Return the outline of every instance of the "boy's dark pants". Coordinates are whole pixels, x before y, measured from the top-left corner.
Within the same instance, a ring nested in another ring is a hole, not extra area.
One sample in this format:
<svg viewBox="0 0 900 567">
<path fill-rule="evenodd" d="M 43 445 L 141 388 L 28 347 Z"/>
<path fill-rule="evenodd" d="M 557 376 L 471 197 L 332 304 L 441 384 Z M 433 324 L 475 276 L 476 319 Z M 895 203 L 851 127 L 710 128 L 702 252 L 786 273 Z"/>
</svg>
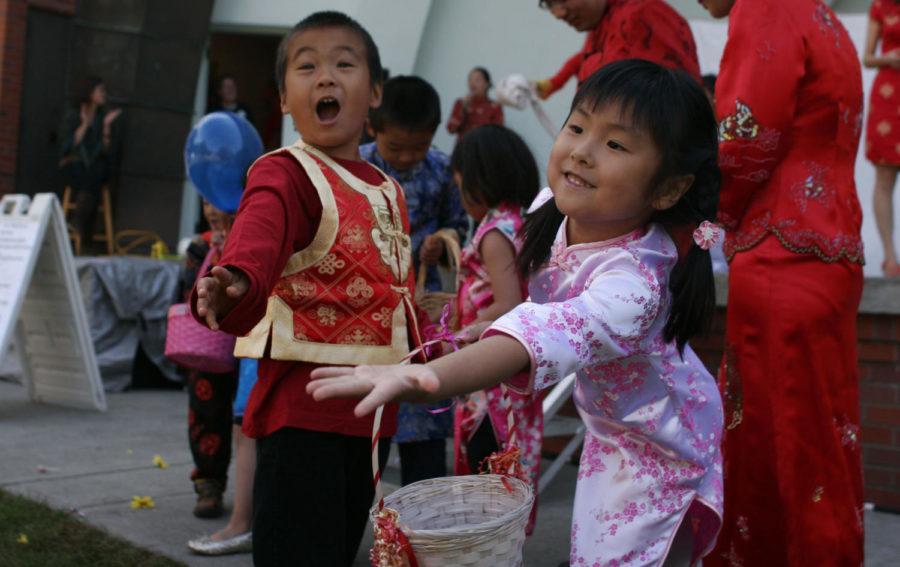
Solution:
<svg viewBox="0 0 900 567">
<path fill-rule="evenodd" d="M 254 487 L 253 558 L 255 567 L 291 567 L 301 565 L 311 567 L 350 567 L 355 559 L 374 497 L 371 464 L 371 439 L 285 427 L 257 441 L 257 465 Z M 390 449 L 390 438 L 382 438 L 379 447 L 380 467 L 384 469 Z"/>
</svg>

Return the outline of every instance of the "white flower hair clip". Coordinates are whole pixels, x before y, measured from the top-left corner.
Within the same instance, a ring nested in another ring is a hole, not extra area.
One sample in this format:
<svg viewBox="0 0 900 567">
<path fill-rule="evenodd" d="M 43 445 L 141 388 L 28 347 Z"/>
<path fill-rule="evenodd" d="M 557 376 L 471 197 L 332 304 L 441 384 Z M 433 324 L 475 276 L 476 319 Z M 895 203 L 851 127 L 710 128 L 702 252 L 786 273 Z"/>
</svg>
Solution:
<svg viewBox="0 0 900 567">
<path fill-rule="evenodd" d="M 723 231 L 719 226 L 709 221 L 704 220 L 693 233 L 693 239 L 697 246 L 704 250 L 709 250 L 719 242 L 722 237 Z"/>
</svg>

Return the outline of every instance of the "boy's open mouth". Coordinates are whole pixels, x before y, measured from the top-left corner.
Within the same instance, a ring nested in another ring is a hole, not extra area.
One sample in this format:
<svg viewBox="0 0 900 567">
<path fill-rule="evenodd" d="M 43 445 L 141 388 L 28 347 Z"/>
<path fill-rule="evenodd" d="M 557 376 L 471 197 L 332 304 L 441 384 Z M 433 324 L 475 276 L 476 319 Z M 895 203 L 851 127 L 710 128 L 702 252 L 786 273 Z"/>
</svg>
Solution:
<svg viewBox="0 0 900 567">
<path fill-rule="evenodd" d="M 340 111 L 340 105 L 336 98 L 330 97 L 323 97 L 316 105 L 316 114 L 319 120 L 326 123 L 335 120 Z"/>
</svg>

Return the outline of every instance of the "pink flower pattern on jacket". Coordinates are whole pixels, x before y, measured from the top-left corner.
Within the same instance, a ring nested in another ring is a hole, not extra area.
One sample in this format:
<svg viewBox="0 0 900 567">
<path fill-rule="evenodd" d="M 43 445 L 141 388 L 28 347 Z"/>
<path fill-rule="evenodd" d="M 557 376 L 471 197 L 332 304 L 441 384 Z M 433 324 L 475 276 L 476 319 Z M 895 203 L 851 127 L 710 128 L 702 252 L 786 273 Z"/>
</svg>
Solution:
<svg viewBox="0 0 900 567">
<path fill-rule="evenodd" d="M 645 229 L 609 241 L 567 246 L 564 220 L 547 265 L 529 281 L 530 300 L 496 321 L 485 335 L 503 333 L 516 339 L 526 348 L 532 360 L 530 376 L 511 380 L 508 385 L 526 392 L 546 388 L 573 372 L 577 376 L 574 401 L 588 429 L 581 457 L 573 515 L 570 563 L 574 566 L 661 565 L 682 521 L 693 528 L 694 561 L 711 551 L 722 520 L 722 471 L 720 447 L 723 427 L 722 403 L 715 381 L 688 345 L 681 356 L 673 343 L 666 343 L 662 336 L 670 308 L 669 275 L 677 260 L 676 247 L 663 228 L 652 223 Z"/>
</svg>

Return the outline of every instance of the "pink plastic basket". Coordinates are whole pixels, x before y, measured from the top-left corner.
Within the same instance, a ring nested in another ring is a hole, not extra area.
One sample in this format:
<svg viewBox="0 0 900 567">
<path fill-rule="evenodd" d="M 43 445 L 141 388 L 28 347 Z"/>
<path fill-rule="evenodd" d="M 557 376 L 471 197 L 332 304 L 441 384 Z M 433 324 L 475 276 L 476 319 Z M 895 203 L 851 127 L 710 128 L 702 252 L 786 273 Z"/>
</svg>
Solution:
<svg viewBox="0 0 900 567">
<path fill-rule="evenodd" d="M 236 360 L 233 354 L 236 338 L 224 332 L 216 332 L 197 322 L 193 317 L 190 304 L 185 303 L 171 305 L 168 313 L 165 355 L 175 363 L 186 368 L 212 373 L 227 373 L 235 370 Z M 205 274 L 217 249 L 212 247 L 198 273 L 198 278 Z"/>
</svg>

